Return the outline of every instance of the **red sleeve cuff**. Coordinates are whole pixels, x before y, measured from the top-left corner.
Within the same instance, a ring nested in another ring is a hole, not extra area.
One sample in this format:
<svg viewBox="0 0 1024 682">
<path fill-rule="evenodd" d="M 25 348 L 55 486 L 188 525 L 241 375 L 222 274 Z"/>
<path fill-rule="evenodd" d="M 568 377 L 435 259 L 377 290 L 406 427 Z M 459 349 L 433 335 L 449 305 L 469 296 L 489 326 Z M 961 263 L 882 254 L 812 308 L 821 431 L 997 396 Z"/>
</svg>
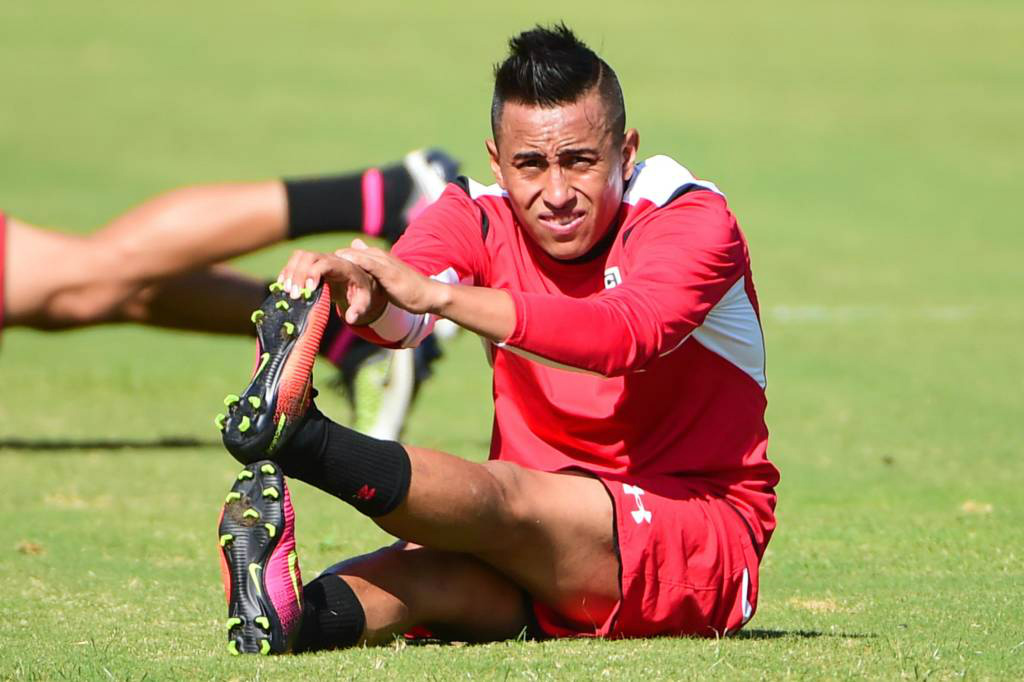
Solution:
<svg viewBox="0 0 1024 682">
<path fill-rule="evenodd" d="M 513 331 L 510 335 L 503 343 L 513 346 L 519 347 L 522 343 L 524 337 L 526 333 L 527 313 L 527 305 L 526 298 L 522 292 L 509 289 L 504 289 L 511 297 L 514 303 L 516 320 Z"/>
</svg>

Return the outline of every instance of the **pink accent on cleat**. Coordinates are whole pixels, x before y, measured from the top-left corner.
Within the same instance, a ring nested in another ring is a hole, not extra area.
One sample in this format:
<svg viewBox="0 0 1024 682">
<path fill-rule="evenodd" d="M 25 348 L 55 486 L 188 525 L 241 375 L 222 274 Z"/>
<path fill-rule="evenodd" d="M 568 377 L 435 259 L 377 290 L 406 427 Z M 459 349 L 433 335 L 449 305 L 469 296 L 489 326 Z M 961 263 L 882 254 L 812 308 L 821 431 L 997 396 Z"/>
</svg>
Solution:
<svg viewBox="0 0 1024 682">
<path fill-rule="evenodd" d="M 284 632 L 291 632 L 298 627 L 302 612 L 301 598 L 302 582 L 295 549 L 294 514 L 287 485 L 283 485 L 283 505 L 284 527 L 279 530 L 281 536 L 268 561 L 265 569 L 264 582 L 268 593 Z"/>
<path fill-rule="evenodd" d="M 302 583 L 295 546 L 295 516 L 285 479 L 279 467 L 268 460 L 249 463 L 238 476 L 226 498 L 218 526 L 221 566 L 228 606 L 228 642 L 231 653 L 282 654 L 292 650 L 301 627 L 302 609 Z"/>
</svg>

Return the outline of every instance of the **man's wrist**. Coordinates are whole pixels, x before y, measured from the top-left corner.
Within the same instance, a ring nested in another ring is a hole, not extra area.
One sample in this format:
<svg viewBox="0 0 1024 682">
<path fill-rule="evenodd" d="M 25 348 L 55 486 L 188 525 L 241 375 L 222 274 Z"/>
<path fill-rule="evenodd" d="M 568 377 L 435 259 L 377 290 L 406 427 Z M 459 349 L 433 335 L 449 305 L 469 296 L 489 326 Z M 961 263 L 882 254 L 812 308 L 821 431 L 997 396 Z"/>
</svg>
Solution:
<svg viewBox="0 0 1024 682">
<path fill-rule="evenodd" d="M 446 317 L 452 304 L 454 289 L 453 285 L 435 280 L 433 280 L 435 290 L 433 296 L 433 301 L 429 311 L 432 314 L 442 317 Z"/>
<path fill-rule="evenodd" d="M 379 302 L 374 306 L 364 315 L 362 320 L 350 326 L 366 327 L 377 323 L 385 314 L 390 304 L 386 296 L 382 296 Z M 344 318 L 344 309 L 339 304 L 338 309 Z"/>
</svg>

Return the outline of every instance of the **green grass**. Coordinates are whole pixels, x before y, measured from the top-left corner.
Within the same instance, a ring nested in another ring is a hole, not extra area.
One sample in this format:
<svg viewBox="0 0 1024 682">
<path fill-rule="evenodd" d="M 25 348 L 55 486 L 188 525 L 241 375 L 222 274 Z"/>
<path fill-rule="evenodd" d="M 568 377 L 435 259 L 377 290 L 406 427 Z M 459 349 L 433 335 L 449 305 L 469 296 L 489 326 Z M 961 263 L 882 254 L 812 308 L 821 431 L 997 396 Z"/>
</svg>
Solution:
<svg viewBox="0 0 1024 682">
<path fill-rule="evenodd" d="M 211 419 L 223 394 L 243 383 L 252 353 L 248 341 L 121 328 L 48 335 L 8 330 L 0 355 L 0 679 L 796 679 L 1024 679 L 1024 464 L 1024 324 L 1021 221 L 1016 199 L 1024 172 L 1024 6 L 1004 1 L 634 3 L 607 9 L 584 1 L 555 6 L 531 0 L 512 4 L 297 2 L 256 7 L 253 3 L 7 3 L 0 17 L 0 207 L 27 220 L 77 231 L 92 229 L 151 194 L 185 182 L 334 170 L 388 160 L 422 144 L 442 144 L 464 159 L 467 172 L 484 180 L 490 65 L 502 56 L 504 38 L 534 21 L 566 18 L 615 65 L 626 90 L 630 124 L 641 129 L 642 153 L 670 153 L 726 190 L 751 243 L 768 344 L 771 453 L 782 471 L 778 531 L 764 561 L 760 609 L 746 634 L 729 640 L 511 642 L 469 647 L 389 647 L 274 659 L 236 659 L 226 654 L 214 521 L 236 467 L 217 445 Z M 407 439 L 480 459 L 486 451 L 490 416 L 488 373 L 475 339 L 460 337 L 416 406 Z M 298 536 L 306 573 L 388 541 L 369 521 L 297 485 Z M 269 275 L 287 252 L 283 247 L 241 261 L 249 271 Z M 344 416 L 342 400 L 326 394 L 325 409 Z"/>
</svg>

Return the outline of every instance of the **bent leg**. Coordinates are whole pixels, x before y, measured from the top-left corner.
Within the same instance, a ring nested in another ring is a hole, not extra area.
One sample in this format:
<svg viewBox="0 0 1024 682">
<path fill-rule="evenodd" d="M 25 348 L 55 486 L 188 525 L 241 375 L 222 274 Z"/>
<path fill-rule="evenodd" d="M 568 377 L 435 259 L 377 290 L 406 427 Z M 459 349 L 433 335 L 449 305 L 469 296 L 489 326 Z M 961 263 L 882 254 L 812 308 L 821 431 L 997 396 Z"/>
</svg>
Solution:
<svg viewBox="0 0 1024 682">
<path fill-rule="evenodd" d="M 365 618 L 365 627 L 359 643 L 385 644 L 416 626 L 424 626 L 437 636 L 450 640 L 481 642 L 513 638 L 521 634 L 530 619 L 522 589 L 491 567 L 470 555 L 443 551 L 405 543 L 399 543 L 347 561 L 327 570 L 349 585 L 361 605 Z"/>
<path fill-rule="evenodd" d="M 473 463 L 445 453 L 406 446 L 412 466 L 411 484 L 405 502 L 391 513 L 373 520 L 383 529 L 400 537 L 435 548 L 472 553 L 512 579 L 536 598 L 574 620 L 603 622 L 619 599 L 619 563 L 614 543 L 612 505 L 604 485 L 595 478 L 573 474 L 540 472 L 504 462 Z"/>
<path fill-rule="evenodd" d="M 4 307 L 5 325 L 19 325 L 51 330 L 114 322 L 136 322 L 153 325 L 222 333 L 250 333 L 248 315 L 266 294 L 261 280 L 244 275 L 224 266 L 218 266 L 150 283 L 127 275 L 118 252 L 90 238 L 43 229 L 14 219 L 7 219 Z"/>
<path fill-rule="evenodd" d="M 401 538 L 433 549 L 473 555 L 567 618 L 584 623 L 604 622 L 620 598 L 619 563 L 614 539 L 612 503 L 603 484 L 595 478 L 567 473 L 550 473 L 530 470 L 505 462 L 474 463 L 440 452 L 380 441 L 330 422 L 320 414 L 313 412 L 279 459 L 286 472 L 342 499 L 373 518 L 382 529 Z"/>
<path fill-rule="evenodd" d="M 253 327 L 250 316 L 266 297 L 267 291 L 265 282 L 224 265 L 214 265 L 206 269 L 176 277 L 147 286 L 125 302 L 118 312 L 118 321 L 185 330 L 198 330 L 213 333 L 252 335 Z"/>
<path fill-rule="evenodd" d="M 223 269 L 195 273 L 208 265 L 279 241 L 287 235 L 287 207 L 283 185 L 279 180 L 255 183 L 193 187 L 171 191 L 148 201 L 118 218 L 105 228 L 88 236 L 65 234 L 8 218 L 5 266 L 5 316 L 7 325 L 25 325 L 43 329 L 58 329 L 110 322 L 130 321 L 208 331 L 248 332 L 243 325 L 249 312 L 260 300 L 261 282 Z M 229 307 L 216 309 L 209 292 L 200 297 L 176 297 L 195 290 L 200 285 L 213 287 L 212 296 Z"/>
<path fill-rule="evenodd" d="M 287 238 L 288 208 L 284 185 L 280 180 L 270 180 L 261 182 L 202 185 L 175 189 L 147 201 L 123 214 L 87 239 L 97 247 L 116 254 L 122 279 L 134 282 L 147 282 L 187 272 L 274 244 Z"/>
</svg>

